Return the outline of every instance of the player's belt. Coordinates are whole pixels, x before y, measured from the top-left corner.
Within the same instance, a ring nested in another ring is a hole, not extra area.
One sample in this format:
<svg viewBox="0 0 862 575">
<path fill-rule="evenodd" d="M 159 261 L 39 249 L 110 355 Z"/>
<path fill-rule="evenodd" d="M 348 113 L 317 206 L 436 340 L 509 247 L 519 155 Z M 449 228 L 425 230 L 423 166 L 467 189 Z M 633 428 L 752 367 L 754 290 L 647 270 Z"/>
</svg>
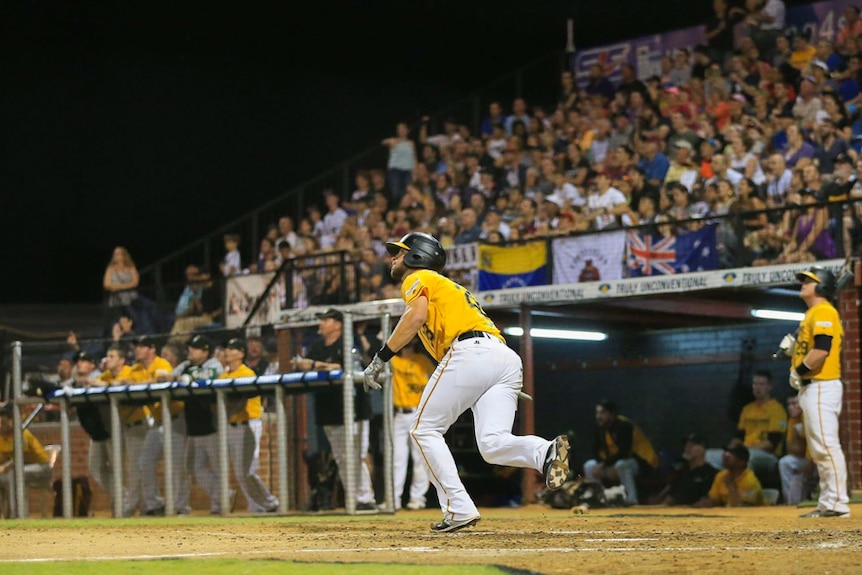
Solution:
<svg viewBox="0 0 862 575">
<path fill-rule="evenodd" d="M 243 421 L 233 422 L 229 422 L 229 426 L 230 425 L 234 427 L 244 425 L 248 425 L 249 423 L 248 419 Z"/>
<path fill-rule="evenodd" d="M 811 384 L 815 380 L 809 379 L 802 379 L 800 382 L 802 386 L 807 386 Z"/>
<path fill-rule="evenodd" d="M 139 420 L 125 423 L 125 427 L 129 428 L 142 425 L 145 423 L 145 420 Z"/>
<path fill-rule="evenodd" d="M 469 339 L 485 337 L 488 338 L 492 338 L 493 336 L 487 332 L 474 330 L 474 331 L 465 332 L 457 336 L 456 340 L 460 342 Z"/>
<path fill-rule="evenodd" d="M 397 413 L 406 414 L 410 414 L 414 412 L 415 408 L 394 407 L 394 411 Z"/>
</svg>

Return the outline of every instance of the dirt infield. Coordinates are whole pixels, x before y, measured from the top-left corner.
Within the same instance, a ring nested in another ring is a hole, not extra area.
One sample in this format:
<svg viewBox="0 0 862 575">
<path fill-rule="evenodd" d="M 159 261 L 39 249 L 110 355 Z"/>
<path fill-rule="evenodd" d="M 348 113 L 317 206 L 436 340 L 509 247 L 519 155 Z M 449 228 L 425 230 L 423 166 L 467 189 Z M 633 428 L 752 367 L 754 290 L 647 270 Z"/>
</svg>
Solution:
<svg viewBox="0 0 862 575">
<path fill-rule="evenodd" d="M 138 559 L 160 557 L 215 557 L 270 558 L 320 562 L 372 562 L 426 564 L 494 564 L 541 573 L 644 573 L 833 574 L 862 572 L 862 505 L 854 506 L 851 519 L 800 519 L 797 508 L 784 507 L 696 510 L 641 507 L 599 510 L 583 515 L 536 505 L 517 509 L 483 509 L 483 521 L 475 528 L 444 536 L 430 533 L 427 525 L 440 517 L 435 511 L 401 512 L 397 515 L 358 516 L 250 517 L 215 518 L 203 517 L 108 520 L 78 520 L 71 524 L 58 520 L 0 524 L 0 561 Z"/>
</svg>

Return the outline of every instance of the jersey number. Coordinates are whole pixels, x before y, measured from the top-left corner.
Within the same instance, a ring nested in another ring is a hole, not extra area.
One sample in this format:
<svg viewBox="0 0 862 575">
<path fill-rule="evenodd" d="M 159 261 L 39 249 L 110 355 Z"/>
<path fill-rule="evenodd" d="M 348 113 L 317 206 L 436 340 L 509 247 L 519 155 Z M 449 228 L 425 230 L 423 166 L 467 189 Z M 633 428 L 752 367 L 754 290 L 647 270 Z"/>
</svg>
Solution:
<svg viewBox="0 0 862 575">
<path fill-rule="evenodd" d="M 471 307 L 477 310 L 480 314 L 486 318 L 490 319 L 484 311 L 481 306 L 470 291 L 466 289 L 462 286 L 456 284 L 456 286 L 459 290 L 463 290 L 467 304 Z"/>
</svg>

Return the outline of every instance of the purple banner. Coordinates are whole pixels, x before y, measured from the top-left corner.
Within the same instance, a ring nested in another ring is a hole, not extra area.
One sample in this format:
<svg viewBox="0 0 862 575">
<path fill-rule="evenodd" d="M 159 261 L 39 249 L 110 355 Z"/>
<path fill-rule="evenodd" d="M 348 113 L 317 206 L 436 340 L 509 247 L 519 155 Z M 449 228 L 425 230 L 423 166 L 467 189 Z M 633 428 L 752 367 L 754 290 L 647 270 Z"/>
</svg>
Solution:
<svg viewBox="0 0 862 575">
<path fill-rule="evenodd" d="M 672 55 L 675 50 L 682 48 L 692 49 L 704 41 L 705 25 L 667 32 L 663 34 L 638 38 L 579 51 L 574 54 L 571 64 L 577 80 L 582 87 L 586 85 L 589 69 L 594 64 L 601 65 L 607 77 L 615 84 L 620 83 L 620 67 L 624 62 L 634 65 L 639 79 L 643 80 L 654 75 L 660 75 L 660 61 L 662 57 Z M 857 0 L 833 0 L 788 9 L 786 15 L 786 31 L 796 33 L 802 31 L 811 33 L 812 43 L 824 38 L 834 42 L 845 23 L 844 13 L 847 6 L 854 5 Z"/>
</svg>

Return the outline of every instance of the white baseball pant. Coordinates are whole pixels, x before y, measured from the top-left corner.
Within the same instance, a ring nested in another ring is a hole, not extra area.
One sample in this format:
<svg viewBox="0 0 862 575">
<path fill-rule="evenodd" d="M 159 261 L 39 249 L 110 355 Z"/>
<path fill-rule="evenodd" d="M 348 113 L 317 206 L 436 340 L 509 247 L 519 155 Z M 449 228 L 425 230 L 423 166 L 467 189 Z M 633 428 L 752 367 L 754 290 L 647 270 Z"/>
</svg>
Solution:
<svg viewBox="0 0 862 575">
<path fill-rule="evenodd" d="M 815 464 L 806 458 L 791 454 L 787 454 L 779 459 L 779 467 L 784 503 L 788 505 L 796 505 L 805 499 L 810 493 L 817 481 L 817 474 Z"/>
<path fill-rule="evenodd" d="M 259 465 L 259 446 L 262 433 L 262 423 L 260 419 L 252 419 L 247 422 L 228 426 L 228 441 L 229 455 L 237 481 L 248 503 L 248 512 L 265 512 L 277 510 L 279 504 L 278 499 L 268 490 L 257 473 Z"/>
<path fill-rule="evenodd" d="M 458 521 L 478 517 L 479 512 L 460 479 L 454 459 L 442 436 L 464 411 L 472 408 L 475 425 L 475 435 L 480 453 L 485 461 L 491 464 L 534 469 L 541 472 L 547 452 L 553 442 L 534 436 L 513 436 L 512 431 L 519 393 L 522 387 L 522 363 L 519 355 L 497 338 L 488 335 L 455 342 L 442 359 L 426 386 L 419 404 L 419 410 L 411 433 L 427 465 L 430 481 L 434 484 L 445 519 Z"/>
<path fill-rule="evenodd" d="M 88 467 L 90 475 L 98 485 L 108 493 L 110 497 L 113 497 L 113 470 L 111 464 L 111 439 L 96 441 L 91 440 L 88 455 Z"/>
<path fill-rule="evenodd" d="M 333 457 L 337 465 L 339 478 L 346 490 L 346 480 L 345 471 L 348 464 L 357 465 L 356 476 L 359 480 L 356 492 L 356 503 L 375 503 L 375 497 L 370 472 L 366 458 L 370 444 L 370 432 L 368 420 L 354 422 L 354 445 L 356 451 L 352 457 L 347 456 L 345 444 L 345 425 L 324 425 L 324 431 L 331 448 Z"/>
<path fill-rule="evenodd" d="M 818 509 L 849 513 L 846 463 L 839 439 L 839 418 L 842 407 L 843 386 L 840 380 L 830 380 L 814 381 L 801 389 L 798 396 L 805 420 L 805 435 L 809 451 L 816 465 L 819 476 L 820 493 L 818 503 Z"/>
<path fill-rule="evenodd" d="M 429 481 L 425 463 L 420 454 L 418 447 L 413 441 L 409 434 L 417 413 L 414 409 L 411 413 L 396 412 L 394 416 L 393 431 L 393 457 L 395 504 L 396 509 L 400 509 L 402 496 L 404 489 L 408 467 L 408 459 L 412 461 L 412 478 L 409 490 L 409 501 L 415 503 L 424 508 L 426 503 L 426 496 L 429 486 Z"/>
<path fill-rule="evenodd" d="M 147 434 L 150 428 L 149 421 L 145 420 L 140 424 L 132 426 L 123 425 L 123 436 L 125 452 L 127 486 L 124 493 L 123 510 L 124 516 L 132 516 L 141 504 L 142 500 L 142 479 L 140 471 L 140 461 Z M 142 513 L 147 509 L 141 508 Z"/>
<path fill-rule="evenodd" d="M 210 511 L 216 514 L 221 511 L 220 502 L 220 484 L 218 450 L 218 433 L 213 433 L 205 436 L 194 436 L 189 438 L 193 455 L 193 467 L 195 480 L 201 485 L 210 497 Z"/>
<path fill-rule="evenodd" d="M 159 424 L 149 428 L 146 436 L 140 458 L 140 469 L 142 493 L 145 511 L 150 511 L 158 509 L 164 506 L 164 500 L 161 495 L 156 475 L 158 465 L 163 456 L 163 426 Z M 186 463 L 186 448 L 187 440 L 184 414 L 180 414 L 172 420 L 172 427 L 171 437 L 173 457 L 173 484 L 175 507 L 178 513 L 190 513 L 190 480 Z"/>
</svg>

